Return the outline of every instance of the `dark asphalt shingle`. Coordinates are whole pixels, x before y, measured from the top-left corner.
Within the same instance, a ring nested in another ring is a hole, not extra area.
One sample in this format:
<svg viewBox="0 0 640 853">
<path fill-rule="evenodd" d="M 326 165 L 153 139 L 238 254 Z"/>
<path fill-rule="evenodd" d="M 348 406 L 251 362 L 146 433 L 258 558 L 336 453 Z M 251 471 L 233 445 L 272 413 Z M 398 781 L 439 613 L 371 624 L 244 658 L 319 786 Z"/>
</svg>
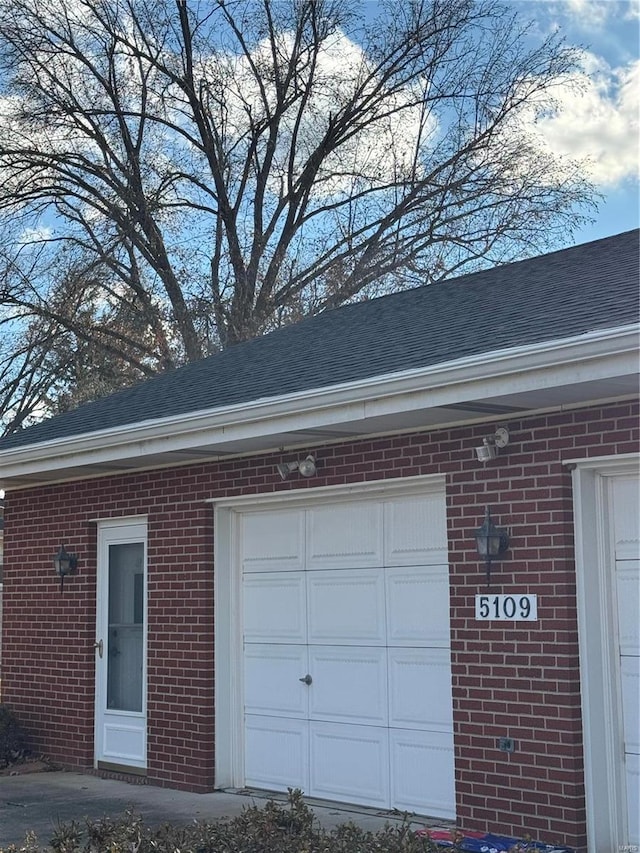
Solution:
<svg viewBox="0 0 640 853">
<path fill-rule="evenodd" d="M 432 366 L 458 358 L 547 341 L 637 322 L 639 318 L 639 230 L 380 298 L 335 309 L 266 335 L 38 424 L 1 440 L 1 450 L 207 409 L 214 409 L 411 369 Z"/>
</svg>

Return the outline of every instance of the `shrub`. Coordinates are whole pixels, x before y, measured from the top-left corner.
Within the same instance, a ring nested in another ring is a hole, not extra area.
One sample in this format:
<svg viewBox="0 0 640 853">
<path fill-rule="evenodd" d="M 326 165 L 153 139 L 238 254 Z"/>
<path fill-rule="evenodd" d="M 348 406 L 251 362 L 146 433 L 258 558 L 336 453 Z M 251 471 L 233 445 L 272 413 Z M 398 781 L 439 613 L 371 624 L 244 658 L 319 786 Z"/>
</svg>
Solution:
<svg viewBox="0 0 640 853">
<path fill-rule="evenodd" d="M 141 818 L 128 810 L 122 817 L 88 821 L 83 832 L 76 822 L 59 826 L 49 844 L 54 853 L 171 853 L 291 853 L 436 853 L 438 848 L 429 839 L 416 836 L 406 820 L 399 826 L 388 826 L 376 832 L 366 831 L 349 822 L 329 831 L 317 826 L 313 813 L 304 801 L 299 791 L 290 791 L 288 803 L 284 805 L 270 801 L 261 808 L 254 806 L 248 808 L 238 817 L 212 822 L 199 822 L 184 826 L 165 825 L 155 829 L 145 826 Z M 0 849 L 0 853 L 45 853 L 45 847 L 40 847 L 32 836 L 23 846 Z"/>
<path fill-rule="evenodd" d="M 5 767 L 25 757 L 27 753 L 26 739 L 13 713 L 4 705 L 0 705 L 0 768 Z"/>
</svg>

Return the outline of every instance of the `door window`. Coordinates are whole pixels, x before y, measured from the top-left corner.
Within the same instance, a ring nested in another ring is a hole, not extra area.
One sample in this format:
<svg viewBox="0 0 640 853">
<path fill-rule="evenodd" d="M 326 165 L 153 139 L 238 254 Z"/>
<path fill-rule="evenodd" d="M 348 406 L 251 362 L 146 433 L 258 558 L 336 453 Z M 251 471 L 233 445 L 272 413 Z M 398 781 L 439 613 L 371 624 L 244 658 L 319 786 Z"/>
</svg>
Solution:
<svg viewBox="0 0 640 853">
<path fill-rule="evenodd" d="M 108 617 L 107 676 L 107 709 L 141 713 L 143 708 L 144 580 L 144 545 L 139 543 L 109 544 L 108 588 L 109 592 Z"/>
</svg>

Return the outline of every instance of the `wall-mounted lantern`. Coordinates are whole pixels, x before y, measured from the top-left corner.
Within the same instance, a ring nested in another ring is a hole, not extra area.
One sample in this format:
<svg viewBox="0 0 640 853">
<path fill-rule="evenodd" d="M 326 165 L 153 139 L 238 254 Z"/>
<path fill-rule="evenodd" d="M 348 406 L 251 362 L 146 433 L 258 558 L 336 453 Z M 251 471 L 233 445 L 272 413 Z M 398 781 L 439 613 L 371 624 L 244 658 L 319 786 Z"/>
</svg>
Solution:
<svg viewBox="0 0 640 853">
<path fill-rule="evenodd" d="M 489 587 L 490 577 L 491 563 L 493 559 L 503 554 L 507 549 L 509 545 L 509 536 L 507 530 L 503 528 L 498 528 L 492 523 L 489 506 L 485 512 L 485 518 L 481 527 L 476 530 L 475 536 L 478 555 L 485 561 L 487 581 Z"/>
<path fill-rule="evenodd" d="M 66 552 L 64 545 L 61 545 L 59 550 L 53 557 L 54 566 L 56 573 L 60 578 L 60 592 L 62 593 L 63 589 L 64 579 L 66 575 L 74 575 L 77 571 L 77 556 Z"/>
</svg>

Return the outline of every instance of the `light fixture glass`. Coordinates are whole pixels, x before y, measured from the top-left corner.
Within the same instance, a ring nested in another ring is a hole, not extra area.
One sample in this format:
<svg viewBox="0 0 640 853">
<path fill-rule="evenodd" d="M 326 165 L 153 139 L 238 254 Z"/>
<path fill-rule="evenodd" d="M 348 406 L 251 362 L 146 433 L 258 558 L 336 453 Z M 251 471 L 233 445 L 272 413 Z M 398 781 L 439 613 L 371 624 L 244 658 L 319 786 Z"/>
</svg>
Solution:
<svg viewBox="0 0 640 853">
<path fill-rule="evenodd" d="M 313 455 L 308 455 L 305 459 L 301 460 L 298 464 L 298 469 L 300 474 L 305 477 L 310 477 L 315 475 L 317 470 L 316 465 L 315 459 Z"/>
<path fill-rule="evenodd" d="M 77 555 L 67 553 L 62 543 L 58 551 L 53 557 L 54 567 L 57 575 L 59 575 L 61 584 L 60 588 L 61 592 L 63 591 L 64 577 L 70 574 L 74 574 L 77 568 Z"/>
<path fill-rule="evenodd" d="M 485 517 L 482 526 L 476 530 L 475 535 L 477 551 L 479 556 L 485 560 L 487 579 L 487 585 L 489 585 L 490 579 L 490 569 L 492 559 L 499 556 L 507 550 L 509 543 L 509 536 L 507 532 L 504 528 L 498 528 L 492 523 L 489 506 L 485 511 Z"/>
<path fill-rule="evenodd" d="M 286 480 L 291 473 L 297 470 L 298 464 L 297 462 L 284 462 L 276 464 L 277 470 L 283 480 Z"/>
</svg>

